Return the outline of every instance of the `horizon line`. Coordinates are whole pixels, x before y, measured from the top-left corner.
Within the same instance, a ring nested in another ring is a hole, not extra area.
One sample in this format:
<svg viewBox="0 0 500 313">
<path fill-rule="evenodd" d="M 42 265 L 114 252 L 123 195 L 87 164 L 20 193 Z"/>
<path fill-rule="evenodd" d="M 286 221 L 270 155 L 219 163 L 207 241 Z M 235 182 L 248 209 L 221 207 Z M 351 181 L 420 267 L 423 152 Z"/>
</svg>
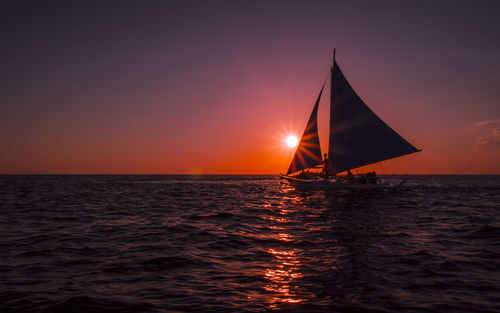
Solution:
<svg viewBox="0 0 500 313">
<path fill-rule="evenodd" d="M 131 176 L 135 175 L 140 176 L 150 175 L 157 176 L 280 176 L 280 173 L 267 174 L 237 173 L 230 174 L 212 173 L 199 173 L 195 174 L 185 173 L 0 173 L 0 176 L 12 176 L 33 175 L 31 176 L 40 175 L 81 175 L 79 176 L 88 175 L 127 175 Z M 482 173 L 469 173 L 465 174 L 461 173 L 452 173 L 454 174 L 446 173 L 421 174 L 405 173 L 391 173 L 389 174 L 385 173 L 381 173 L 377 175 L 388 176 L 402 176 L 406 175 L 423 176 L 489 176 L 499 176 L 500 173 L 490 173 L 486 174 Z"/>
</svg>

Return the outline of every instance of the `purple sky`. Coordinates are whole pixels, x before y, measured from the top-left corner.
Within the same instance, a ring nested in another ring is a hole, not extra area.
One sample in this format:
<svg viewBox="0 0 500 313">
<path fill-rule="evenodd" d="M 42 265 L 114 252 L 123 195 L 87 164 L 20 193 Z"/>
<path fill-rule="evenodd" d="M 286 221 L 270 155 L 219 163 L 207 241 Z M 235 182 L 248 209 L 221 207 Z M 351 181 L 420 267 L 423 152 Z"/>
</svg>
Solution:
<svg viewBox="0 0 500 313">
<path fill-rule="evenodd" d="M 300 135 L 330 66 L 333 47 L 337 48 L 338 63 L 358 94 L 383 120 L 424 152 L 385 163 L 385 171 L 408 173 L 500 173 L 500 1 L 108 1 L 12 1 L 0 4 L 1 29 L 0 72 L 0 173 L 277 173 L 287 169 L 293 152 L 284 150 L 283 138 L 290 132 Z M 326 144 L 327 103 L 320 106 L 320 140 Z"/>
</svg>

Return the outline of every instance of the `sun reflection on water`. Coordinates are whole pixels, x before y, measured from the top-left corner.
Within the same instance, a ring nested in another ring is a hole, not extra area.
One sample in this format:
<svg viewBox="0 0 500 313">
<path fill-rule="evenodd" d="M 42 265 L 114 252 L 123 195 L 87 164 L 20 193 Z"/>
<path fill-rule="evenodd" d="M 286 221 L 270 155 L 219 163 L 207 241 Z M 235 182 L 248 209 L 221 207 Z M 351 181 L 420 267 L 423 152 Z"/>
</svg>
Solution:
<svg viewBox="0 0 500 313">
<path fill-rule="evenodd" d="M 276 224 L 269 227 L 276 232 L 270 237 L 284 244 L 284 248 L 276 247 L 267 249 L 267 252 L 274 257 L 273 261 L 265 271 L 264 277 L 268 281 L 264 288 L 269 294 L 268 300 L 270 304 L 267 309 L 279 309 L 279 304 L 289 304 L 300 303 L 304 301 L 298 293 L 299 286 L 296 281 L 303 277 L 300 267 L 302 266 L 299 258 L 301 249 L 291 248 L 287 245 L 295 240 L 286 224 L 289 220 L 288 216 L 289 212 L 286 208 L 281 208 L 277 216 L 270 216 L 267 218 Z"/>
<path fill-rule="evenodd" d="M 303 276 L 300 270 L 300 262 L 297 256 L 297 252 L 295 249 L 289 250 L 285 250 L 269 249 L 268 252 L 276 258 L 277 263 L 275 268 L 270 268 L 265 271 L 265 278 L 269 281 L 265 288 L 266 291 L 273 293 L 269 309 L 278 308 L 278 303 L 299 303 L 303 301 L 298 295 L 295 289 L 297 286 L 294 287 L 294 281 Z"/>
</svg>

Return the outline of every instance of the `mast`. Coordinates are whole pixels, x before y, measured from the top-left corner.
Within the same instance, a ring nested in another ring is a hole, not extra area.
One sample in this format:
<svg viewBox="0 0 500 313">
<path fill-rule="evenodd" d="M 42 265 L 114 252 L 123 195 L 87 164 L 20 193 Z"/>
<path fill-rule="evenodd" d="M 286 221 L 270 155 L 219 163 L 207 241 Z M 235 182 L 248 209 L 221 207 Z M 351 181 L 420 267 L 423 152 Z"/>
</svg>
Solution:
<svg viewBox="0 0 500 313">
<path fill-rule="evenodd" d="M 336 54 L 336 50 L 334 47 L 333 52 L 333 61 L 331 69 L 331 78 L 330 99 L 330 110 L 329 131 L 328 153 L 329 167 L 330 168 L 334 168 L 332 167 L 333 145 L 333 131 L 334 133 L 333 124 L 334 118 L 333 114 L 334 110 L 334 98 L 333 100 L 334 92 L 334 70 L 336 62 L 335 58 Z"/>
</svg>

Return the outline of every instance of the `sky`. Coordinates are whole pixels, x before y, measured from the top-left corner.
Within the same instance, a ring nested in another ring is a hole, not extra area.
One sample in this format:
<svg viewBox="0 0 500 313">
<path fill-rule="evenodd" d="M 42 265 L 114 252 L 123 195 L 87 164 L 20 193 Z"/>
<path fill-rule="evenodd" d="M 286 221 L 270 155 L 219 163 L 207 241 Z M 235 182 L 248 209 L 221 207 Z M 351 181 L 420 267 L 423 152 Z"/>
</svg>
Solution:
<svg viewBox="0 0 500 313">
<path fill-rule="evenodd" d="M 290 134 L 301 135 L 320 89 L 328 75 L 334 47 L 338 64 L 358 94 L 383 120 L 422 152 L 377 164 L 372 167 L 381 173 L 440 174 L 500 174 L 500 1 L 106 1 L 20 1 L 0 3 L 0 174 L 47 173 L 80 174 L 123 173 L 140 174 L 276 174 L 286 171 L 295 151 L 287 147 L 284 140 Z M 327 142 L 328 104 L 325 96 L 319 108 L 320 140 L 325 151 Z"/>
</svg>

